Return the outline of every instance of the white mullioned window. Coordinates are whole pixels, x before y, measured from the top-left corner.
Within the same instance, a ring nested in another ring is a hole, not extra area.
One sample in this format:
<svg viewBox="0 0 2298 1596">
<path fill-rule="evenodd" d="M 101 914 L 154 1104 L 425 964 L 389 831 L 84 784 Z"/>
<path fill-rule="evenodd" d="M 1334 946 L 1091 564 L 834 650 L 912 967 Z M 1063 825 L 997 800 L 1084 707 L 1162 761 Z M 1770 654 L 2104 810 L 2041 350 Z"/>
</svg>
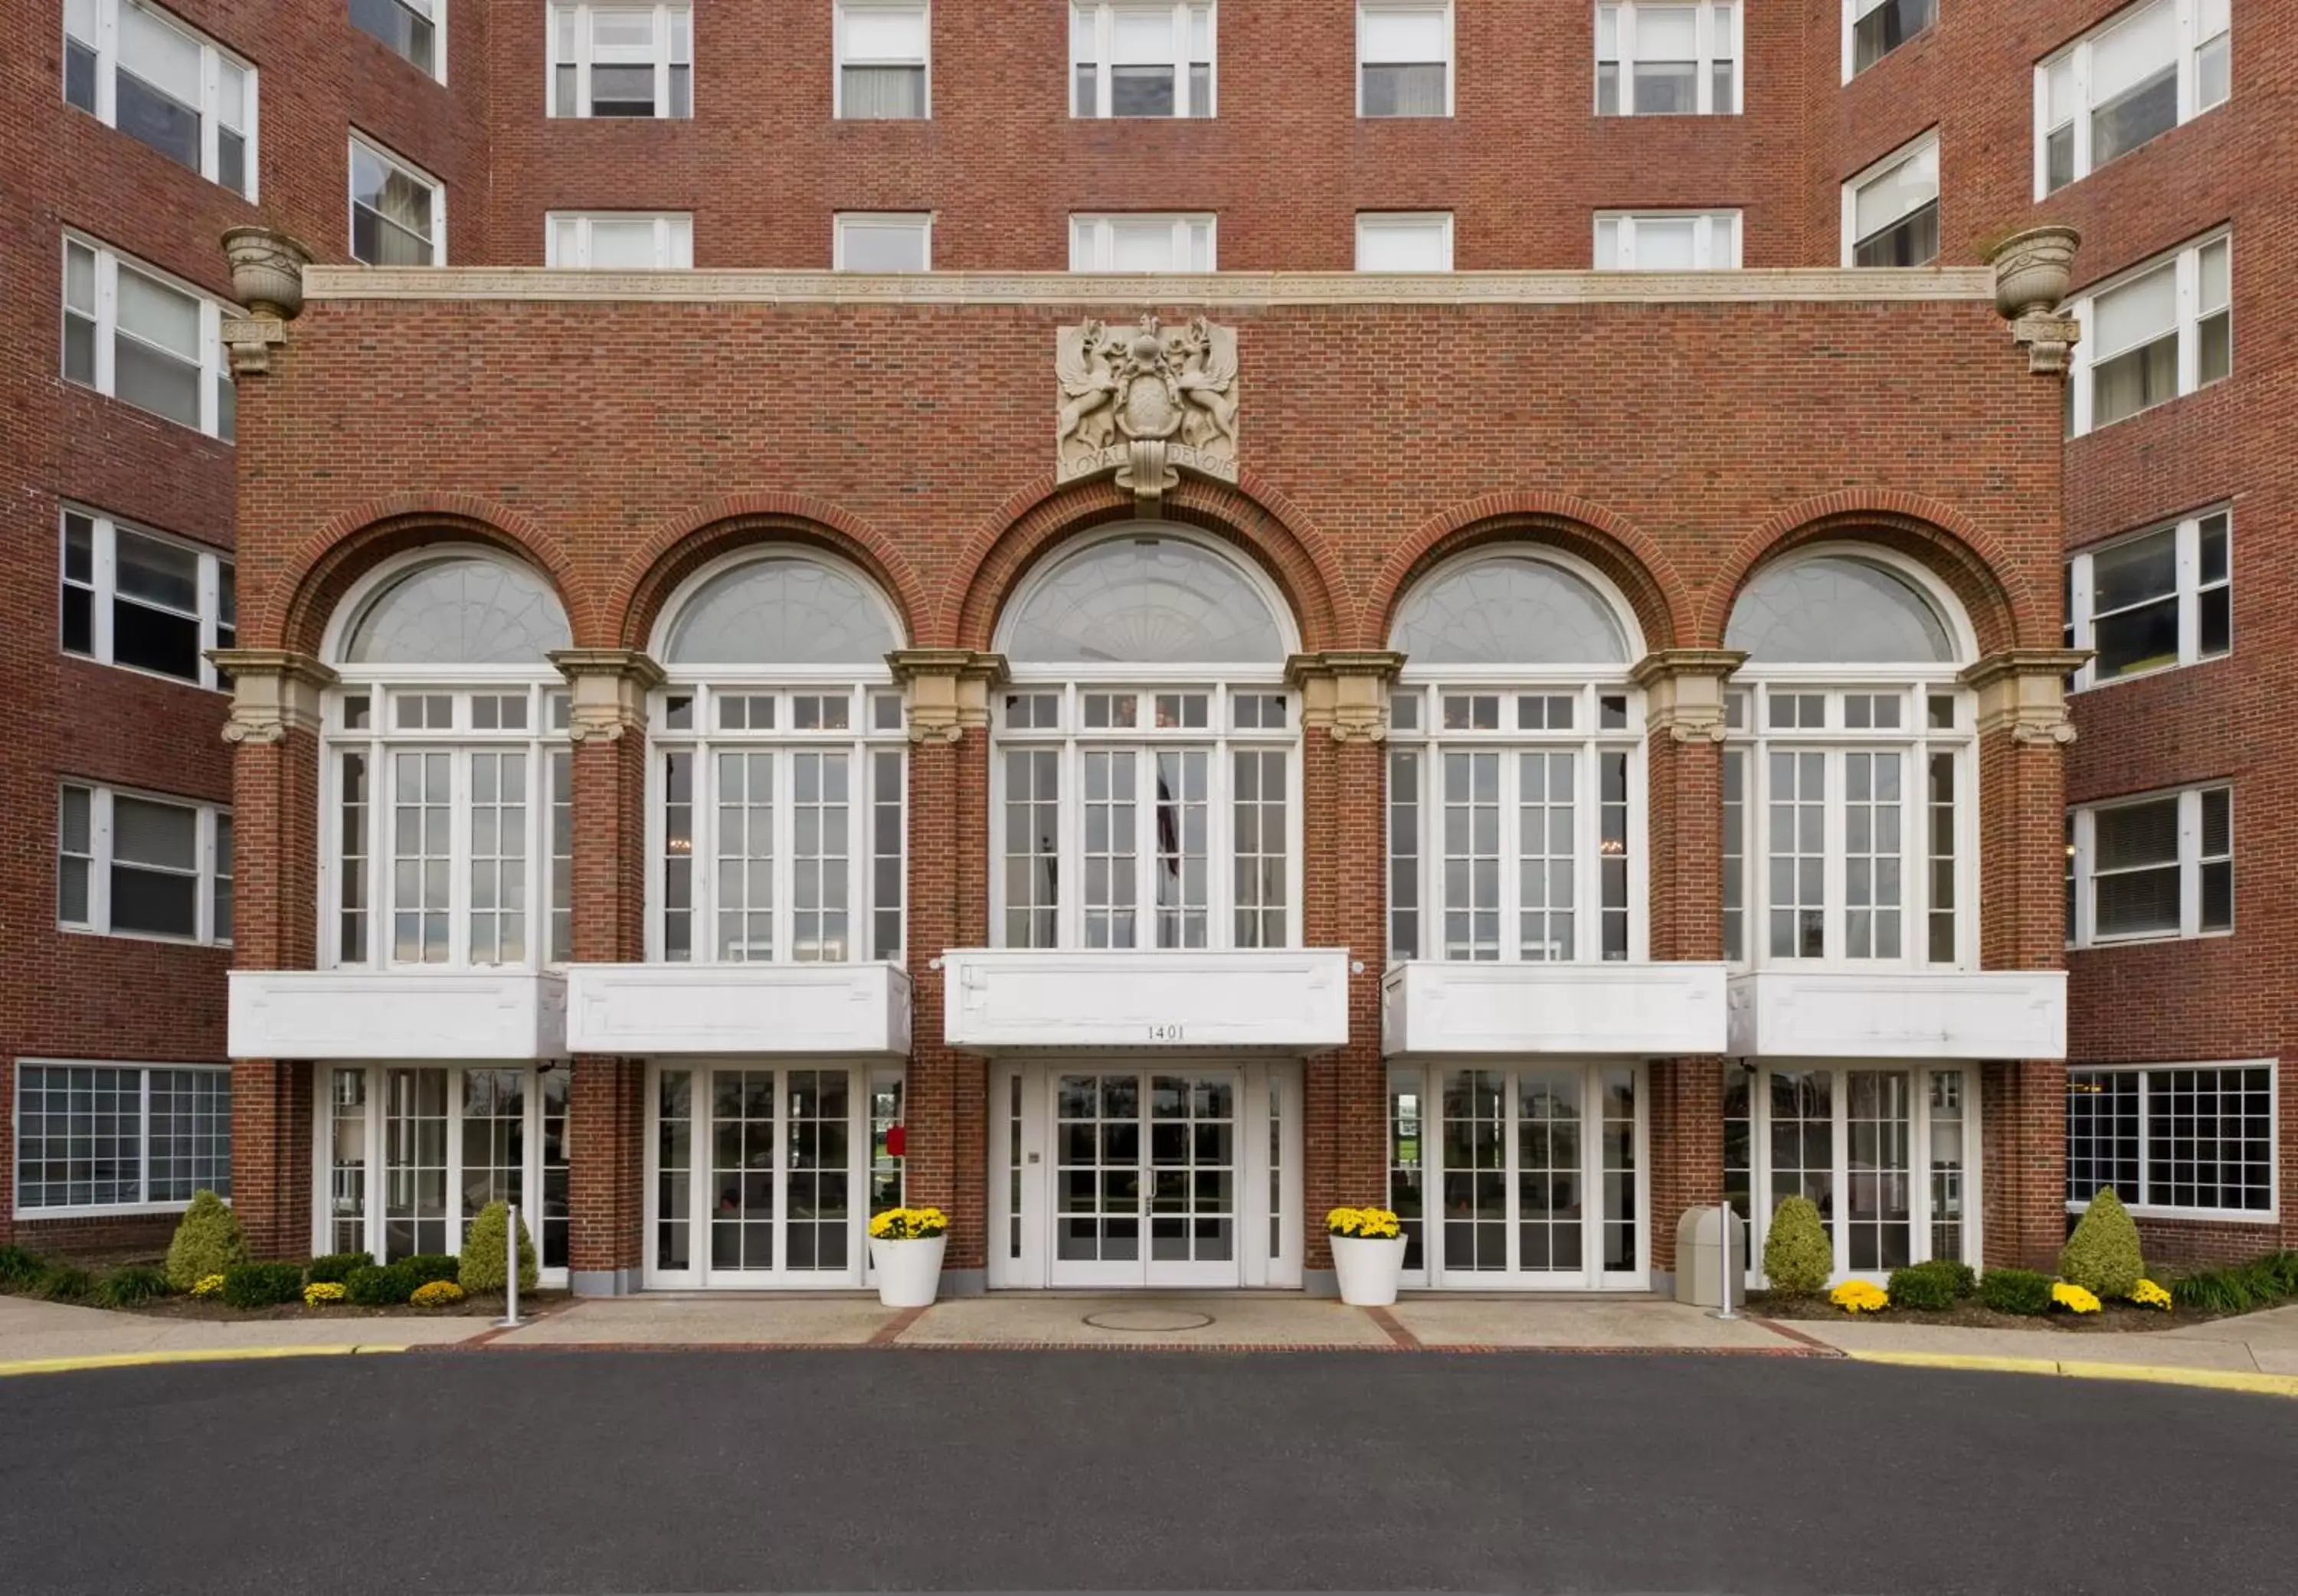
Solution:
<svg viewBox="0 0 2298 1596">
<path fill-rule="evenodd" d="M 918 120 L 930 116 L 930 9 L 924 0 L 837 0 L 834 21 L 835 42 L 834 116 L 847 120 Z"/>
<path fill-rule="evenodd" d="M 1938 0 L 1843 0 L 1843 79 L 1847 82 L 1934 25 L 1937 21 Z"/>
<path fill-rule="evenodd" d="M 690 269 L 692 265 L 692 217 L 688 213 L 552 212 L 547 219 L 546 264 L 554 268 L 635 270 Z"/>
<path fill-rule="evenodd" d="M 212 689 L 229 685 L 205 657 L 208 649 L 236 646 L 235 566 L 228 557 L 197 544 L 131 525 L 96 512 L 67 505 L 62 511 L 60 620 L 63 650 L 130 669 L 150 672 Z"/>
<path fill-rule="evenodd" d="M 1357 217 L 1356 269 L 1361 272 L 1448 272 L 1453 269 L 1453 218 L 1451 212 L 1360 212 Z"/>
<path fill-rule="evenodd" d="M 2079 690 L 2226 656 L 2231 647 L 2230 509 L 2222 506 L 2076 553 L 2066 565 L 2066 646 L 2094 650 L 2095 656 L 2075 674 L 2071 685 Z"/>
<path fill-rule="evenodd" d="M 2271 1223 L 2277 1211 L 2276 1061 L 2260 1060 L 2232 1063 L 2186 1063 L 2099 1067 L 2071 1066 L 2067 1071 L 2066 1206 L 2070 1213 L 2082 1211 L 2101 1189 L 2110 1188 L 2132 1211 L 2182 1218 L 2216 1218 Z"/>
<path fill-rule="evenodd" d="M 1740 70 L 1739 6 L 1726 0 L 1667 4 L 1653 0 L 1623 0 L 1617 4 L 1599 4 L 1596 12 L 1596 111 L 1599 115 L 1682 114 L 1736 114 L 1742 109 L 1742 76 Z"/>
<path fill-rule="evenodd" d="M 548 88 L 549 115 L 563 118 L 690 118 L 692 114 L 692 13 L 688 4 L 623 5 L 579 4 L 551 6 Z"/>
<path fill-rule="evenodd" d="M 1216 269 L 1216 219 L 1211 213 L 1073 215 L 1070 219 L 1070 269 L 1075 272 L 1210 272 Z"/>
<path fill-rule="evenodd" d="M 2146 0 L 2124 10 L 2035 67 L 2036 195 L 2042 198 L 2225 102 L 2231 93 L 2230 0 Z"/>
<path fill-rule="evenodd" d="M 231 812 L 220 806 L 67 780 L 60 789 L 57 920 L 66 929 L 111 936 L 155 939 L 207 945 L 228 944 L 232 939 L 234 852 Z"/>
<path fill-rule="evenodd" d="M 1391 958 L 1574 963 L 1639 960 L 1646 956 L 1642 696 L 1627 682 L 1628 665 L 1641 653 L 1618 594 L 1577 561 L 1510 553 L 1472 558 L 1434 572 L 1400 606 L 1389 646 L 1408 659 L 1391 701 L 1387 806 Z"/>
<path fill-rule="evenodd" d="M 476 552 L 432 550 L 385 564 L 355 588 L 331 625 L 327 654 L 341 680 L 328 693 L 322 760 L 323 914 L 322 966 L 541 966 L 571 956 L 572 765 L 567 693 L 547 653 L 570 646 L 566 617 L 545 581 L 528 568 Z"/>
<path fill-rule="evenodd" d="M 23 1058 L 15 1062 L 14 1209 L 20 1214 L 48 1218 L 168 1211 L 183 1209 L 199 1189 L 231 1195 L 231 1086 L 227 1066 Z"/>
<path fill-rule="evenodd" d="M 892 273 L 920 273 L 930 270 L 932 217 L 930 212 L 839 212 L 833 219 L 833 269 L 847 271 Z"/>
<path fill-rule="evenodd" d="M 1411 0 L 1360 0 L 1357 14 L 1358 77 L 1358 115 L 1364 118 L 1448 117 L 1453 114 L 1453 13 L 1449 3 L 1415 3 Z"/>
<path fill-rule="evenodd" d="M 1300 944 L 1301 790 L 1297 699 L 1284 680 L 1292 636 L 1279 601 L 1237 563 L 1174 526 L 1143 525 L 1062 556 L 1012 603 L 999 630 L 1013 674 L 993 718 L 991 872 L 993 941 L 1001 947 L 1267 949 Z"/>
<path fill-rule="evenodd" d="M 1740 212 L 1730 211 L 1715 212 L 1601 212 L 1596 218 L 1594 267 L 1600 270 L 1697 270 L 1737 269 L 1740 263 Z"/>
<path fill-rule="evenodd" d="M 2226 378 L 2232 369 L 2231 236 L 2221 231 L 2137 268 L 2073 300 L 2068 309 L 2083 325 L 2084 335 L 2071 355 L 2067 398 L 2069 436 L 2079 436 Z"/>
<path fill-rule="evenodd" d="M 2067 815 L 2066 922 L 2070 947 L 2083 947 L 2128 941 L 2201 937 L 2230 933 L 2234 925 L 2234 872 L 2231 788 L 2221 783 L 2073 807 Z"/>
<path fill-rule="evenodd" d="M 63 237 L 62 370 L 64 378 L 227 442 L 236 435 L 236 393 L 220 338 L 221 321 L 241 312 L 153 269 L 89 239 L 69 234 Z"/>
<path fill-rule="evenodd" d="M 354 134 L 350 142 L 350 248 L 354 260 L 376 266 L 442 266 L 446 264 L 445 238 L 445 185 L 362 136 Z"/>
<path fill-rule="evenodd" d="M 446 79 L 446 0 L 348 0 L 350 19 L 352 25 L 401 55 L 411 64 L 443 83 Z"/>
<path fill-rule="evenodd" d="M 1214 5 L 1208 0 L 1173 0 L 1169 4 L 1136 4 L 1124 0 L 1090 0 L 1071 5 L 1071 115 L 1079 118 L 1127 117 L 1207 118 L 1214 115 Z"/>
<path fill-rule="evenodd" d="M 891 608 L 861 574 L 814 554 L 750 551 L 708 567 L 667 604 L 655 649 L 670 677 L 651 702 L 648 957 L 670 963 L 845 963 L 900 959 L 904 945 L 906 748 L 905 705 L 884 657 L 903 637 Z"/>
<path fill-rule="evenodd" d="M 65 100 L 190 170 L 252 201 L 257 198 L 257 72 L 254 67 L 168 12 L 134 0 L 67 0 L 63 9 Z"/>
<path fill-rule="evenodd" d="M 1976 967 L 1978 957 L 1975 700 L 1955 676 L 1976 652 L 1968 628 L 1946 591 L 1907 563 L 1867 549 L 1835 545 L 1758 572 L 1734 604 L 1725 645 L 1749 655 L 1727 694 L 1724 787 L 1724 934 L 1727 959 L 1753 965 L 1818 964 L 1848 968 Z"/>
<path fill-rule="evenodd" d="M 1841 188 L 1845 267 L 1919 267 L 1935 262 L 1940 249 L 1940 173 L 1938 136 L 1935 132 L 1927 134 L 1847 180 Z"/>
</svg>

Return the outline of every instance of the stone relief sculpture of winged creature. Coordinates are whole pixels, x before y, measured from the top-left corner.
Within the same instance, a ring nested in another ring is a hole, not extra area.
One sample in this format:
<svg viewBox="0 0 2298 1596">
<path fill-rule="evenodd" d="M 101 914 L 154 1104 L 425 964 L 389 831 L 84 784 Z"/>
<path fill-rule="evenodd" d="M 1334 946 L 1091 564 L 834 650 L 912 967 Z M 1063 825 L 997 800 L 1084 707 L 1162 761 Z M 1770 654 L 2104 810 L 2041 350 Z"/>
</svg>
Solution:
<svg viewBox="0 0 2298 1596">
<path fill-rule="evenodd" d="M 1213 455 L 1235 455 L 1238 402 L 1235 390 L 1237 365 L 1235 329 L 1211 327 L 1200 316 L 1175 341 L 1176 370 L 1174 381 L 1186 410 L 1181 438 L 1186 445 Z"/>
<path fill-rule="evenodd" d="M 1103 322 L 1090 319 L 1078 327 L 1061 328 L 1056 348 L 1056 369 L 1063 401 L 1057 421 L 1057 449 L 1063 460 L 1075 457 L 1090 458 L 1110 445 L 1116 431 L 1112 405 L 1120 384 L 1112 359 L 1115 351 Z"/>
</svg>

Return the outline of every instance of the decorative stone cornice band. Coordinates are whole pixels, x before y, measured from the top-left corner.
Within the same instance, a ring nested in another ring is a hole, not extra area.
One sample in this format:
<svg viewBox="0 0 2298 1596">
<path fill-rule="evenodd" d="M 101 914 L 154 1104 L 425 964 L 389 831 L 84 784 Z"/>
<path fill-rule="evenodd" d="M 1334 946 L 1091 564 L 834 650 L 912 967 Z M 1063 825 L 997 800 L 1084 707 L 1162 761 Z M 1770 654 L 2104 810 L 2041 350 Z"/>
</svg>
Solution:
<svg viewBox="0 0 2298 1596">
<path fill-rule="evenodd" d="M 1302 692 L 1303 728 L 1325 730 L 1338 743 L 1379 743 L 1385 740 L 1389 728 L 1388 689 L 1407 660 L 1404 654 L 1385 650 L 1327 650 L 1292 655 L 1285 663 L 1285 682 Z"/>
<path fill-rule="evenodd" d="M 506 301 L 1075 306 L 1190 306 L 1541 304 L 1818 302 L 1857 302 L 1987 301 L 1995 297 L 1996 274 L 1988 268 L 1733 269 L 1706 272 L 1475 272 L 1368 275 L 1351 272 L 1236 272 L 1195 275 L 947 272 L 907 274 L 733 269 L 609 271 L 540 268 L 401 268 L 310 266 L 302 275 L 307 299 L 413 301 Z"/>
<path fill-rule="evenodd" d="M 908 733 L 913 742 L 959 742 L 967 728 L 985 728 L 989 724 L 989 692 L 1007 677 L 1007 660 L 1000 654 L 969 649 L 929 648 L 893 650 L 885 657 L 897 682 L 907 690 Z"/>
<path fill-rule="evenodd" d="M 665 670 L 642 650 L 578 648 L 552 651 L 546 657 L 571 684 L 570 737 L 574 742 L 619 740 L 627 730 L 646 726 L 648 693 L 665 681 Z"/>
<path fill-rule="evenodd" d="M 318 732 L 322 723 L 321 694 L 339 679 L 336 671 L 314 657 L 289 650 L 237 648 L 208 649 L 206 658 L 233 680 L 233 699 L 222 736 L 228 744 L 269 745 L 281 741 L 290 731 Z"/>
<path fill-rule="evenodd" d="M 2091 650 L 2046 648 L 2005 649 L 1976 661 L 1958 674 L 1958 681 L 1976 692 L 1978 699 L 1977 729 L 1983 735 L 2007 730 L 2015 743 L 2036 746 L 2064 745 L 2075 740 L 2076 729 L 2065 715 L 2064 679 L 2091 657 Z"/>
<path fill-rule="evenodd" d="M 1676 649 L 1651 652 L 1632 667 L 1629 680 L 1646 692 L 1648 732 L 1655 733 L 1665 728 L 1674 741 L 1721 743 L 1727 733 L 1724 692 L 1727 679 L 1747 661 L 1746 652 L 1733 649 Z"/>
</svg>

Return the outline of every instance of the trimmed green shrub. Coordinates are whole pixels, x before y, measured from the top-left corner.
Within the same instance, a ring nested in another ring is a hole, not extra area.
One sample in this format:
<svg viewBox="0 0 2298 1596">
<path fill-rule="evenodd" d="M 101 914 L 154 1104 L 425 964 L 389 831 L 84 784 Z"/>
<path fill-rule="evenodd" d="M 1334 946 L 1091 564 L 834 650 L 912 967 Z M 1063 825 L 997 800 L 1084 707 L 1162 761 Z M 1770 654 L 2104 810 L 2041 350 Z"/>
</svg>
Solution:
<svg viewBox="0 0 2298 1596">
<path fill-rule="evenodd" d="M 509 1211 L 504 1202 L 490 1202 L 474 1220 L 461 1255 L 459 1284 L 470 1294 L 498 1292 L 507 1290 L 507 1232 Z M 538 1264 L 532 1240 L 522 1218 L 518 1229 L 518 1284 L 522 1291 L 534 1290 L 538 1278 Z"/>
<path fill-rule="evenodd" d="M 1889 1278 L 1888 1291 L 1890 1305 L 1895 1308 L 1938 1311 L 1952 1309 L 1956 1302 L 1958 1279 L 1953 1265 L 1924 1262 L 1893 1269 Z"/>
<path fill-rule="evenodd" d="M 114 1309 L 174 1294 L 163 1271 L 153 1265 L 132 1264 L 115 1269 L 97 1281 L 91 1297 L 99 1305 Z"/>
<path fill-rule="evenodd" d="M 353 1269 L 344 1282 L 348 1301 L 360 1306 L 392 1306 L 406 1303 L 418 1283 L 401 1264 L 384 1266 L 368 1265 Z"/>
<path fill-rule="evenodd" d="M 300 1300 L 302 1288 L 302 1266 L 290 1262 L 247 1262 L 235 1265 L 224 1271 L 223 1302 L 237 1309 L 252 1310 Z"/>
<path fill-rule="evenodd" d="M 398 1266 L 408 1270 L 417 1286 L 435 1281 L 459 1282 L 460 1260 L 454 1254 L 428 1254 L 412 1256 L 400 1261 Z"/>
<path fill-rule="evenodd" d="M 1937 1271 L 1947 1277 L 1951 1281 L 1955 1296 L 1959 1299 L 1968 1299 L 1977 1295 L 1979 1288 L 1979 1272 L 1968 1263 L 1948 1260 L 1932 1260 L 1919 1267 Z"/>
<path fill-rule="evenodd" d="M 374 1259 L 364 1251 L 327 1254 L 312 1259 L 304 1270 L 307 1284 L 343 1283 L 356 1267 L 373 1265 Z"/>
<path fill-rule="evenodd" d="M 2145 1273 L 2137 1227 L 2111 1187 L 2097 1192 L 2060 1253 L 2058 1271 L 2066 1281 L 2083 1286 L 2102 1299 L 2126 1299 Z"/>
<path fill-rule="evenodd" d="M 0 1246 L 0 1288 L 12 1289 L 25 1288 L 38 1278 L 45 1268 L 45 1261 L 37 1254 L 18 1245 Z"/>
<path fill-rule="evenodd" d="M 2007 1268 L 1989 1269 L 1980 1279 L 1980 1298 L 1986 1307 L 2000 1312 L 2026 1316 L 2046 1315 L 2051 1305 L 2052 1278 L 2036 1271 Z"/>
<path fill-rule="evenodd" d="M 170 1243 L 166 1268 L 167 1278 L 179 1291 L 189 1291 L 201 1278 L 216 1274 L 227 1274 L 233 1266 L 249 1261 L 249 1253 L 239 1217 L 214 1193 L 204 1189 L 196 1191 Z"/>
<path fill-rule="evenodd" d="M 1832 1250 L 1816 1207 L 1807 1197 L 1791 1196 L 1781 1201 L 1773 1212 L 1764 1248 L 1764 1270 L 1772 1291 L 1792 1297 L 1814 1295 L 1823 1289 L 1832 1270 Z"/>
<path fill-rule="evenodd" d="M 48 1264 L 29 1287 L 29 1294 L 49 1301 L 64 1302 L 79 1302 L 86 1299 L 95 1286 L 95 1278 L 87 1269 L 59 1262 Z"/>
</svg>

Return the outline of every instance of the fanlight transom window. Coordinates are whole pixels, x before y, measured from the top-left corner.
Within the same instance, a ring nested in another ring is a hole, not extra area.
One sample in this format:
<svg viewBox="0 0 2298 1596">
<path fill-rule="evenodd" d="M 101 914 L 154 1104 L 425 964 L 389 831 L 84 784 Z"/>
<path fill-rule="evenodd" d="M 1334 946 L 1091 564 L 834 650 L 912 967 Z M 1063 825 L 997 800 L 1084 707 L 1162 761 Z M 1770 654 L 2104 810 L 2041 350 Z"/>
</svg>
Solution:
<svg viewBox="0 0 2298 1596">
<path fill-rule="evenodd" d="M 1738 600 L 1727 627 L 1725 647 L 1748 652 L 1750 666 L 1799 664 L 1941 664 L 1955 662 L 1958 652 L 1938 612 L 1905 575 L 1880 563 L 1847 556 L 1821 556 L 1777 566 L 1758 574 Z"/>
<path fill-rule="evenodd" d="M 1589 580 L 1554 563 L 1513 556 L 1476 559 L 1439 573 L 1416 588 L 1398 608 L 1390 647 L 1407 655 L 1412 667 L 1485 666 L 1512 668 L 1553 665 L 1584 666 L 1630 663 L 1628 642 L 1613 605 Z"/>
<path fill-rule="evenodd" d="M 1267 596 L 1228 558 L 1181 536 L 1145 533 L 1104 541 L 1058 561 L 1022 595 L 1001 628 L 1001 647 L 1014 666 L 1127 665 L 1157 667 L 1250 663 L 1280 666 L 1287 652 L 1287 637 Z"/>
<path fill-rule="evenodd" d="M 547 671 L 546 653 L 572 645 L 566 616 L 546 581 L 531 569 L 485 557 L 451 557 L 421 563 L 384 584 L 361 608 L 341 651 L 341 663 L 352 665 L 437 666 L 504 666 Z"/>
<path fill-rule="evenodd" d="M 767 667 L 841 666 L 881 668 L 886 654 L 902 646 L 886 606 L 856 575 L 813 558 L 774 557 L 743 562 L 707 579 L 679 608 L 661 657 L 667 667 L 727 665 Z"/>
</svg>

